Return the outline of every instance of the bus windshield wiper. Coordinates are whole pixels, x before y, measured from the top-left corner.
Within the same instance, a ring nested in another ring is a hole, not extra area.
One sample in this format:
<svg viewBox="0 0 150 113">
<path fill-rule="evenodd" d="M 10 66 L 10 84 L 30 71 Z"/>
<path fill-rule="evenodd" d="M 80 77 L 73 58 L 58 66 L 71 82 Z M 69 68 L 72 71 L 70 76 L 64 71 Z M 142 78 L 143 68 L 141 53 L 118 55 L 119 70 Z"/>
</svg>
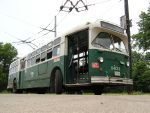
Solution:
<svg viewBox="0 0 150 113">
<path fill-rule="evenodd" d="M 115 48 L 117 51 L 122 52 L 119 48 Z"/>
<path fill-rule="evenodd" d="M 94 43 L 104 48 L 109 49 L 107 47 L 99 43 Z"/>
</svg>

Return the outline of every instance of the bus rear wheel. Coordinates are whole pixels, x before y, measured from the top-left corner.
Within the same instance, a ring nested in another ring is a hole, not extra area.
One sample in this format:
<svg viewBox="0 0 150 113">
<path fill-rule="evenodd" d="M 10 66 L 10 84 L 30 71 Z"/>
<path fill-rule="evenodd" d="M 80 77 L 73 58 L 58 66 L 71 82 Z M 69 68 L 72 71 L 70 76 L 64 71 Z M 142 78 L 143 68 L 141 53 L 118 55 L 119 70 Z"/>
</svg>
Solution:
<svg viewBox="0 0 150 113">
<path fill-rule="evenodd" d="M 21 89 L 17 89 L 17 82 L 15 78 L 13 81 L 12 93 L 16 93 L 19 94 L 23 93 L 23 90 Z"/>
<path fill-rule="evenodd" d="M 62 84 L 63 86 L 62 81 L 62 75 L 60 70 L 56 70 L 55 73 L 55 93 L 57 94 L 61 94 L 62 92 Z"/>
</svg>

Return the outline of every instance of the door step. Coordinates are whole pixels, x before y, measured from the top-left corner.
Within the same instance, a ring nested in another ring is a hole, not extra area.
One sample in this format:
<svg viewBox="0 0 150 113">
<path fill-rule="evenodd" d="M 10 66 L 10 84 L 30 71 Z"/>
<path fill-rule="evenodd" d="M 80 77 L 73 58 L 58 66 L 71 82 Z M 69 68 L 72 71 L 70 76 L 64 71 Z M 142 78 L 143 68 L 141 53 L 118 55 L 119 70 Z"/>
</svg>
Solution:
<svg viewBox="0 0 150 113">
<path fill-rule="evenodd" d="M 65 86 L 70 87 L 75 87 L 86 86 L 90 86 L 92 84 L 88 83 L 77 83 L 75 84 L 65 84 Z"/>
</svg>

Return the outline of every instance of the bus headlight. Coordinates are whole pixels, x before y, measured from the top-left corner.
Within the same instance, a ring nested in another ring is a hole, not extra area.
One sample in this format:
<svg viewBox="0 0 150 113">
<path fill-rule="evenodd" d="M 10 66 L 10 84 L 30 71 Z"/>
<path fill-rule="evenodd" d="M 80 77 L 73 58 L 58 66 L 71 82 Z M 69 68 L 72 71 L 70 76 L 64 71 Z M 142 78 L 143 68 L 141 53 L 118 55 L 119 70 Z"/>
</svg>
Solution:
<svg viewBox="0 0 150 113">
<path fill-rule="evenodd" d="M 103 57 L 99 57 L 99 61 L 101 62 L 105 62 L 104 61 Z"/>
<path fill-rule="evenodd" d="M 127 65 L 129 68 L 129 61 L 127 61 Z"/>
</svg>

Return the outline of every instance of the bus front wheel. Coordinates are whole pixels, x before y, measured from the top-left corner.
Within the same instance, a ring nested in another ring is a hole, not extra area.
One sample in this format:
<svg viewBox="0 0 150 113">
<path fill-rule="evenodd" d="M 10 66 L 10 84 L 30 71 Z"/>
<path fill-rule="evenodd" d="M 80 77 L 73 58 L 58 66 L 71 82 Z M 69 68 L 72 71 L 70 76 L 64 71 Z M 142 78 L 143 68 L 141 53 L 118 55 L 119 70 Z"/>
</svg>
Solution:
<svg viewBox="0 0 150 113">
<path fill-rule="evenodd" d="M 56 70 L 55 73 L 55 93 L 57 94 L 61 94 L 62 92 L 62 84 L 63 86 L 62 81 L 62 75 L 60 70 Z"/>
<path fill-rule="evenodd" d="M 98 86 L 94 86 L 93 89 L 94 94 L 97 95 L 101 95 L 103 93 L 104 87 L 103 86 L 99 86 L 98 88 Z"/>
<path fill-rule="evenodd" d="M 128 85 L 127 88 L 127 93 L 130 94 L 128 95 L 133 94 L 133 86 L 132 85 Z"/>
</svg>

